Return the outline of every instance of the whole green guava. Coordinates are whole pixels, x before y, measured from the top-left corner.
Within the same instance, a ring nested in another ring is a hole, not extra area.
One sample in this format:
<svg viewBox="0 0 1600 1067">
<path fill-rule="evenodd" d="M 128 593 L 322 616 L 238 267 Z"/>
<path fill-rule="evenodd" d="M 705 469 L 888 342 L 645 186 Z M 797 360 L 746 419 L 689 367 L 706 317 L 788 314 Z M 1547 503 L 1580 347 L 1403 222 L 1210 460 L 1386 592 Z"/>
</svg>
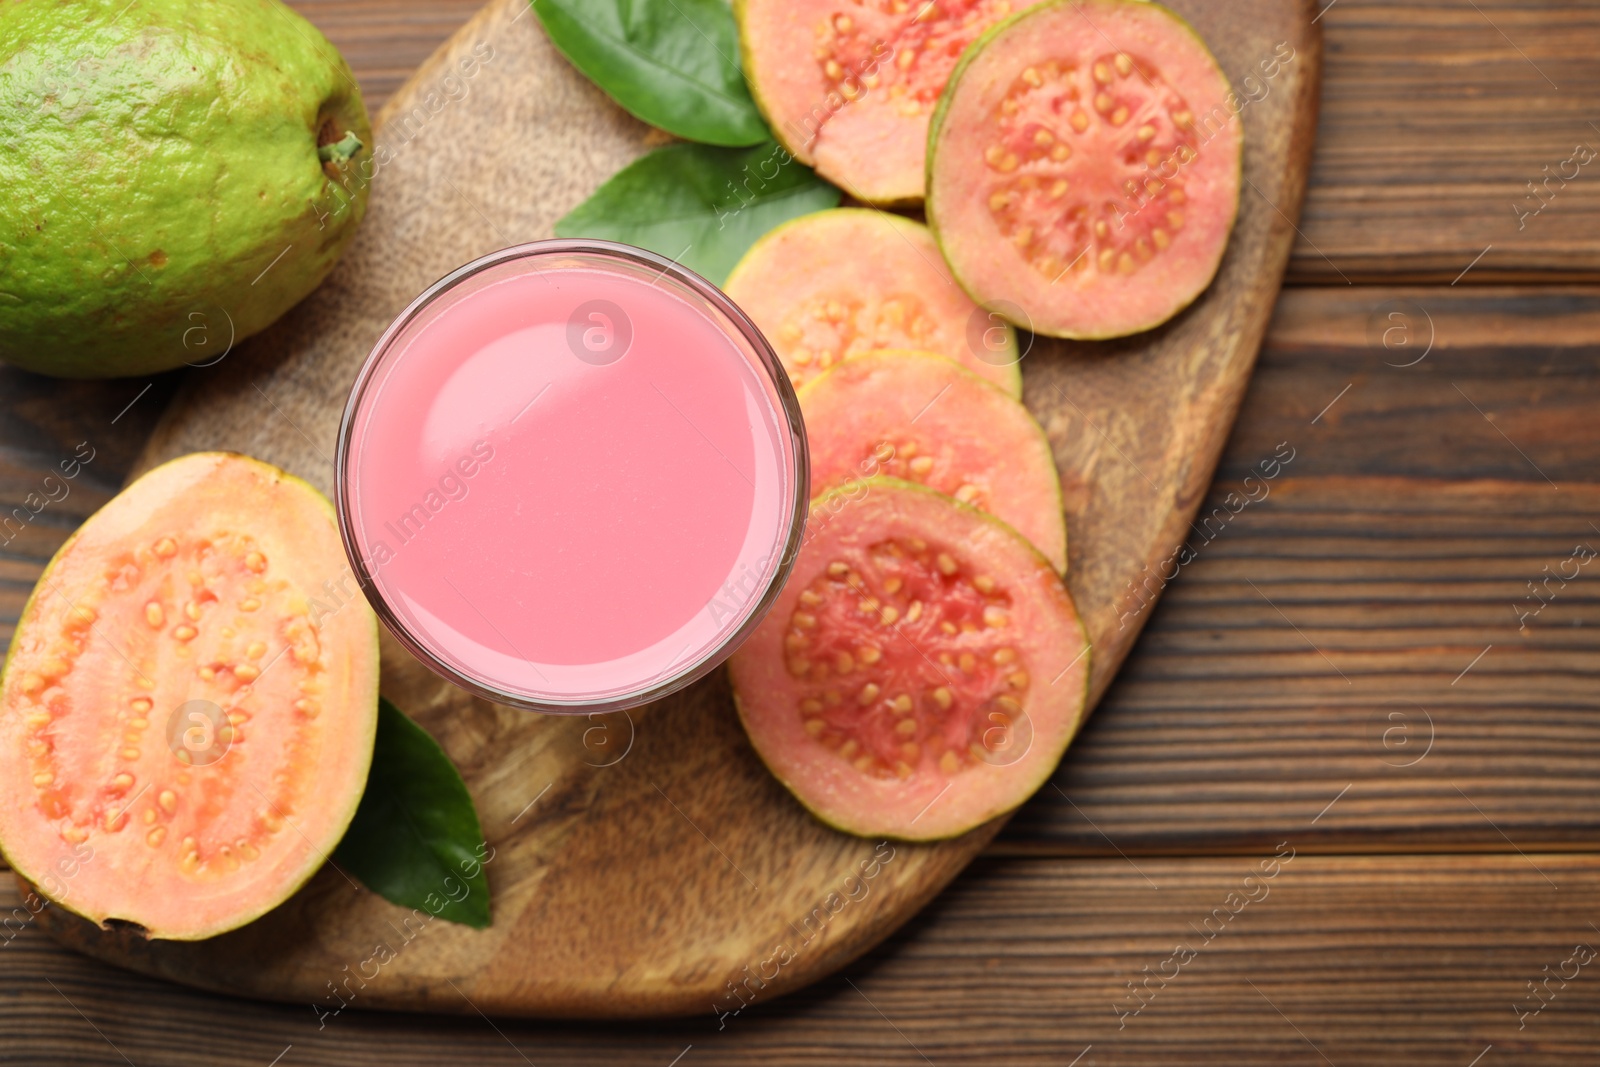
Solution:
<svg viewBox="0 0 1600 1067">
<path fill-rule="evenodd" d="M 310 23 L 278 0 L 0 0 L 0 359 L 31 371 L 72 378 L 116 377 L 216 362 L 235 343 L 266 327 L 316 287 L 332 268 L 364 214 L 373 169 L 370 124 L 355 80 L 340 54 Z"/>
</svg>

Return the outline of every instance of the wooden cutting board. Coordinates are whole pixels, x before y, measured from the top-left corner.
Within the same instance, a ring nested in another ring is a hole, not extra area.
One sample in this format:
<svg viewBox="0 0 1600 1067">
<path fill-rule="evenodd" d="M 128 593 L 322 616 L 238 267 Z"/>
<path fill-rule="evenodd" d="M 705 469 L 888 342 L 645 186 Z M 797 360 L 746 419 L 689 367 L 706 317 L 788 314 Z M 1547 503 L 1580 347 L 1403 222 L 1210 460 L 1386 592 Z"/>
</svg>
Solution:
<svg viewBox="0 0 1600 1067">
<path fill-rule="evenodd" d="M 327 867 L 287 904 L 249 927 L 204 943 L 148 943 L 48 908 L 39 920 L 57 939 L 100 959 L 202 988 L 313 1005 L 320 1012 L 367 1008 L 560 1017 L 621 1017 L 734 1011 L 746 1000 L 767 999 L 831 973 L 882 940 L 944 887 L 997 832 L 1001 820 L 939 845 L 882 844 L 841 835 L 814 821 L 760 765 L 741 732 L 722 672 L 648 709 L 598 719 L 542 717 L 490 704 L 438 680 L 385 636 L 382 690 L 438 738 L 466 776 L 490 844 L 494 925 L 486 931 L 415 919 Z M 188 378 L 147 449 L 141 468 L 196 449 L 234 449 L 277 463 L 330 491 L 335 437 L 346 392 L 378 334 L 418 291 L 457 265 L 505 245 L 551 236 L 552 224 L 621 167 L 666 138 L 620 111 L 555 53 L 524 0 L 493 0 L 426 63 L 379 115 L 379 146 L 388 149 L 360 235 L 328 282 L 270 331 Z M 1035 341 L 1024 360 L 1025 401 L 1048 432 L 1062 476 L 1071 548 L 1069 583 L 1094 643 L 1091 699 L 1098 702 L 1149 614 L 1155 573 L 1184 539 L 1230 429 L 1277 295 L 1303 195 L 1316 121 L 1322 49 L 1315 0 L 1172 0 L 1208 40 L 1246 105 L 1245 188 L 1236 230 L 1216 282 L 1194 307 L 1158 331 L 1108 344 Z"/>
</svg>

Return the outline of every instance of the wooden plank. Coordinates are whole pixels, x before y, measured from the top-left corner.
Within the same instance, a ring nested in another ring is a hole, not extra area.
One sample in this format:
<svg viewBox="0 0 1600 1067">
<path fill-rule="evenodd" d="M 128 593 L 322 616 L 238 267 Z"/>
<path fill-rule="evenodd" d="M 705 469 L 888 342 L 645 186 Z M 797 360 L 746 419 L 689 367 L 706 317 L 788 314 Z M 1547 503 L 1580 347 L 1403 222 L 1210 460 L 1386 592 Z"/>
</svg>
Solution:
<svg viewBox="0 0 1600 1067">
<path fill-rule="evenodd" d="M 1290 277 L 1296 282 L 1333 284 L 1399 277 L 1448 283 L 1489 248 L 1463 283 L 1600 276 L 1600 251 L 1589 238 L 1600 224 L 1600 155 L 1573 157 L 1576 145 L 1600 154 L 1600 132 L 1594 125 L 1600 93 L 1600 68 L 1592 60 L 1592 43 L 1600 29 L 1600 5 L 1588 0 L 1429 0 L 1400 4 L 1377 0 L 1339 0 L 1327 5 L 1328 62 L 1317 158 Z M 1543 213 L 1522 219 L 1517 212 L 1538 210 Z M 1544 188 L 1546 174 L 1559 175 Z"/>
<path fill-rule="evenodd" d="M 1269 333 L 1269 345 L 1281 349 L 1385 349 L 1384 366 L 1396 370 L 1406 369 L 1431 351 L 1526 347 L 1534 350 L 1591 346 L 1600 340 L 1600 289 L 1582 285 L 1462 286 L 1453 287 L 1406 288 L 1332 286 L 1316 292 L 1289 291 L 1281 295 Z"/>
<path fill-rule="evenodd" d="M 1466 1067 L 1492 1046 L 1482 1063 L 1592 1064 L 1600 1009 L 1600 973 L 1572 961 L 1574 945 L 1600 949 L 1592 905 L 1600 889 L 1600 856 L 1317 857 L 1297 851 L 1308 823 L 1301 818 L 1279 844 L 1251 856 L 1217 859 L 989 860 L 974 866 L 913 924 L 849 970 L 800 994 L 718 1018 L 709 1004 L 681 1021 L 605 1026 L 391 1015 L 362 1011 L 362 1004 L 386 979 L 382 971 L 339 1015 L 320 1016 L 310 1005 L 250 1004 L 143 979 L 67 953 L 29 926 L 0 948 L 0 1000 L 7 1019 L 0 1063 L 265 1067 L 269 1064 L 422 1067 L 445 1063 L 704 1067 L 719 1064 L 1049 1065 L 1395 1064 Z M 1554 977 L 1535 999 L 1528 983 L 1575 972 L 1567 985 Z M 19 904 L 9 889 L 0 891 L 0 915 Z"/>
</svg>

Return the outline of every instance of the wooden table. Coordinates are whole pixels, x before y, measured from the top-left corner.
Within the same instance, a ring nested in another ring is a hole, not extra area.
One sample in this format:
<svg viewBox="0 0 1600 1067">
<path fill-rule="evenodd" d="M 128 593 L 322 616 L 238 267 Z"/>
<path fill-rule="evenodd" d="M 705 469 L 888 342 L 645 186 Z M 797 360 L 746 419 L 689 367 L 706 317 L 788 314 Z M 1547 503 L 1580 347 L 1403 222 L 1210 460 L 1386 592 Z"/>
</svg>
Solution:
<svg viewBox="0 0 1600 1067">
<path fill-rule="evenodd" d="M 1600 1056 L 1600 967 L 1578 963 L 1600 948 L 1600 563 L 1600 388 L 1600 163 L 1578 166 L 1575 145 L 1600 149 L 1600 3 L 1595 0 L 1334 0 L 1326 12 L 1327 64 L 1316 167 L 1288 283 L 1248 398 L 1192 542 L 1198 553 L 1155 607 L 1140 646 L 1058 773 L 981 859 L 915 922 L 845 973 L 802 994 L 718 1022 L 710 1015 L 655 1025 L 573 1026 L 345 1013 L 320 1030 L 312 1009 L 244 1003 L 139 979 L 59 950 L 34 929 L 0 932 L 0 1063 L 45 1064 L 696 1064 L 1416 1064 L 1595 1063 Z M 0 511 L 20 503 L 81 440 L 96 456 L 71 489 L 0 549 L 0 637 L 8 632 L 45 558 L 118 485 L 176 381 L 64 384 L 0 369 Z M 346 52 L 375 106 L 476 6 L 475 0 L 303 0 L 297 4 Z M 1233 512 L 1251 469 L 1294 450 L 1264 498 Z"/>
</svg>

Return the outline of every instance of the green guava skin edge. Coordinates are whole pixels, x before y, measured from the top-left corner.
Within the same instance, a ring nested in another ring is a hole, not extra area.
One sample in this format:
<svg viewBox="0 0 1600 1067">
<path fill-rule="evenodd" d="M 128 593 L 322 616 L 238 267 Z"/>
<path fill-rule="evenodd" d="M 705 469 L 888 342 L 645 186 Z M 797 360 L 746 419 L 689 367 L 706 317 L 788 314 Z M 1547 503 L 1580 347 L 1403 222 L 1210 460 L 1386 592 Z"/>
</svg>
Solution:
<svg viewBox="0 0 1600 1067">
<path fill-rule="evenodd" d="M 337 50 L 311 24 L 278 0 L 6 0 L 0 4 L 0 360 L 31 371 L 67 378 L 127 377 L 216 361 L 232 345 L 266 327 L 314 289 L 330 271 L 363 218 L 373 167 L 371 126 L 352 74 Z"/>
</svg>

